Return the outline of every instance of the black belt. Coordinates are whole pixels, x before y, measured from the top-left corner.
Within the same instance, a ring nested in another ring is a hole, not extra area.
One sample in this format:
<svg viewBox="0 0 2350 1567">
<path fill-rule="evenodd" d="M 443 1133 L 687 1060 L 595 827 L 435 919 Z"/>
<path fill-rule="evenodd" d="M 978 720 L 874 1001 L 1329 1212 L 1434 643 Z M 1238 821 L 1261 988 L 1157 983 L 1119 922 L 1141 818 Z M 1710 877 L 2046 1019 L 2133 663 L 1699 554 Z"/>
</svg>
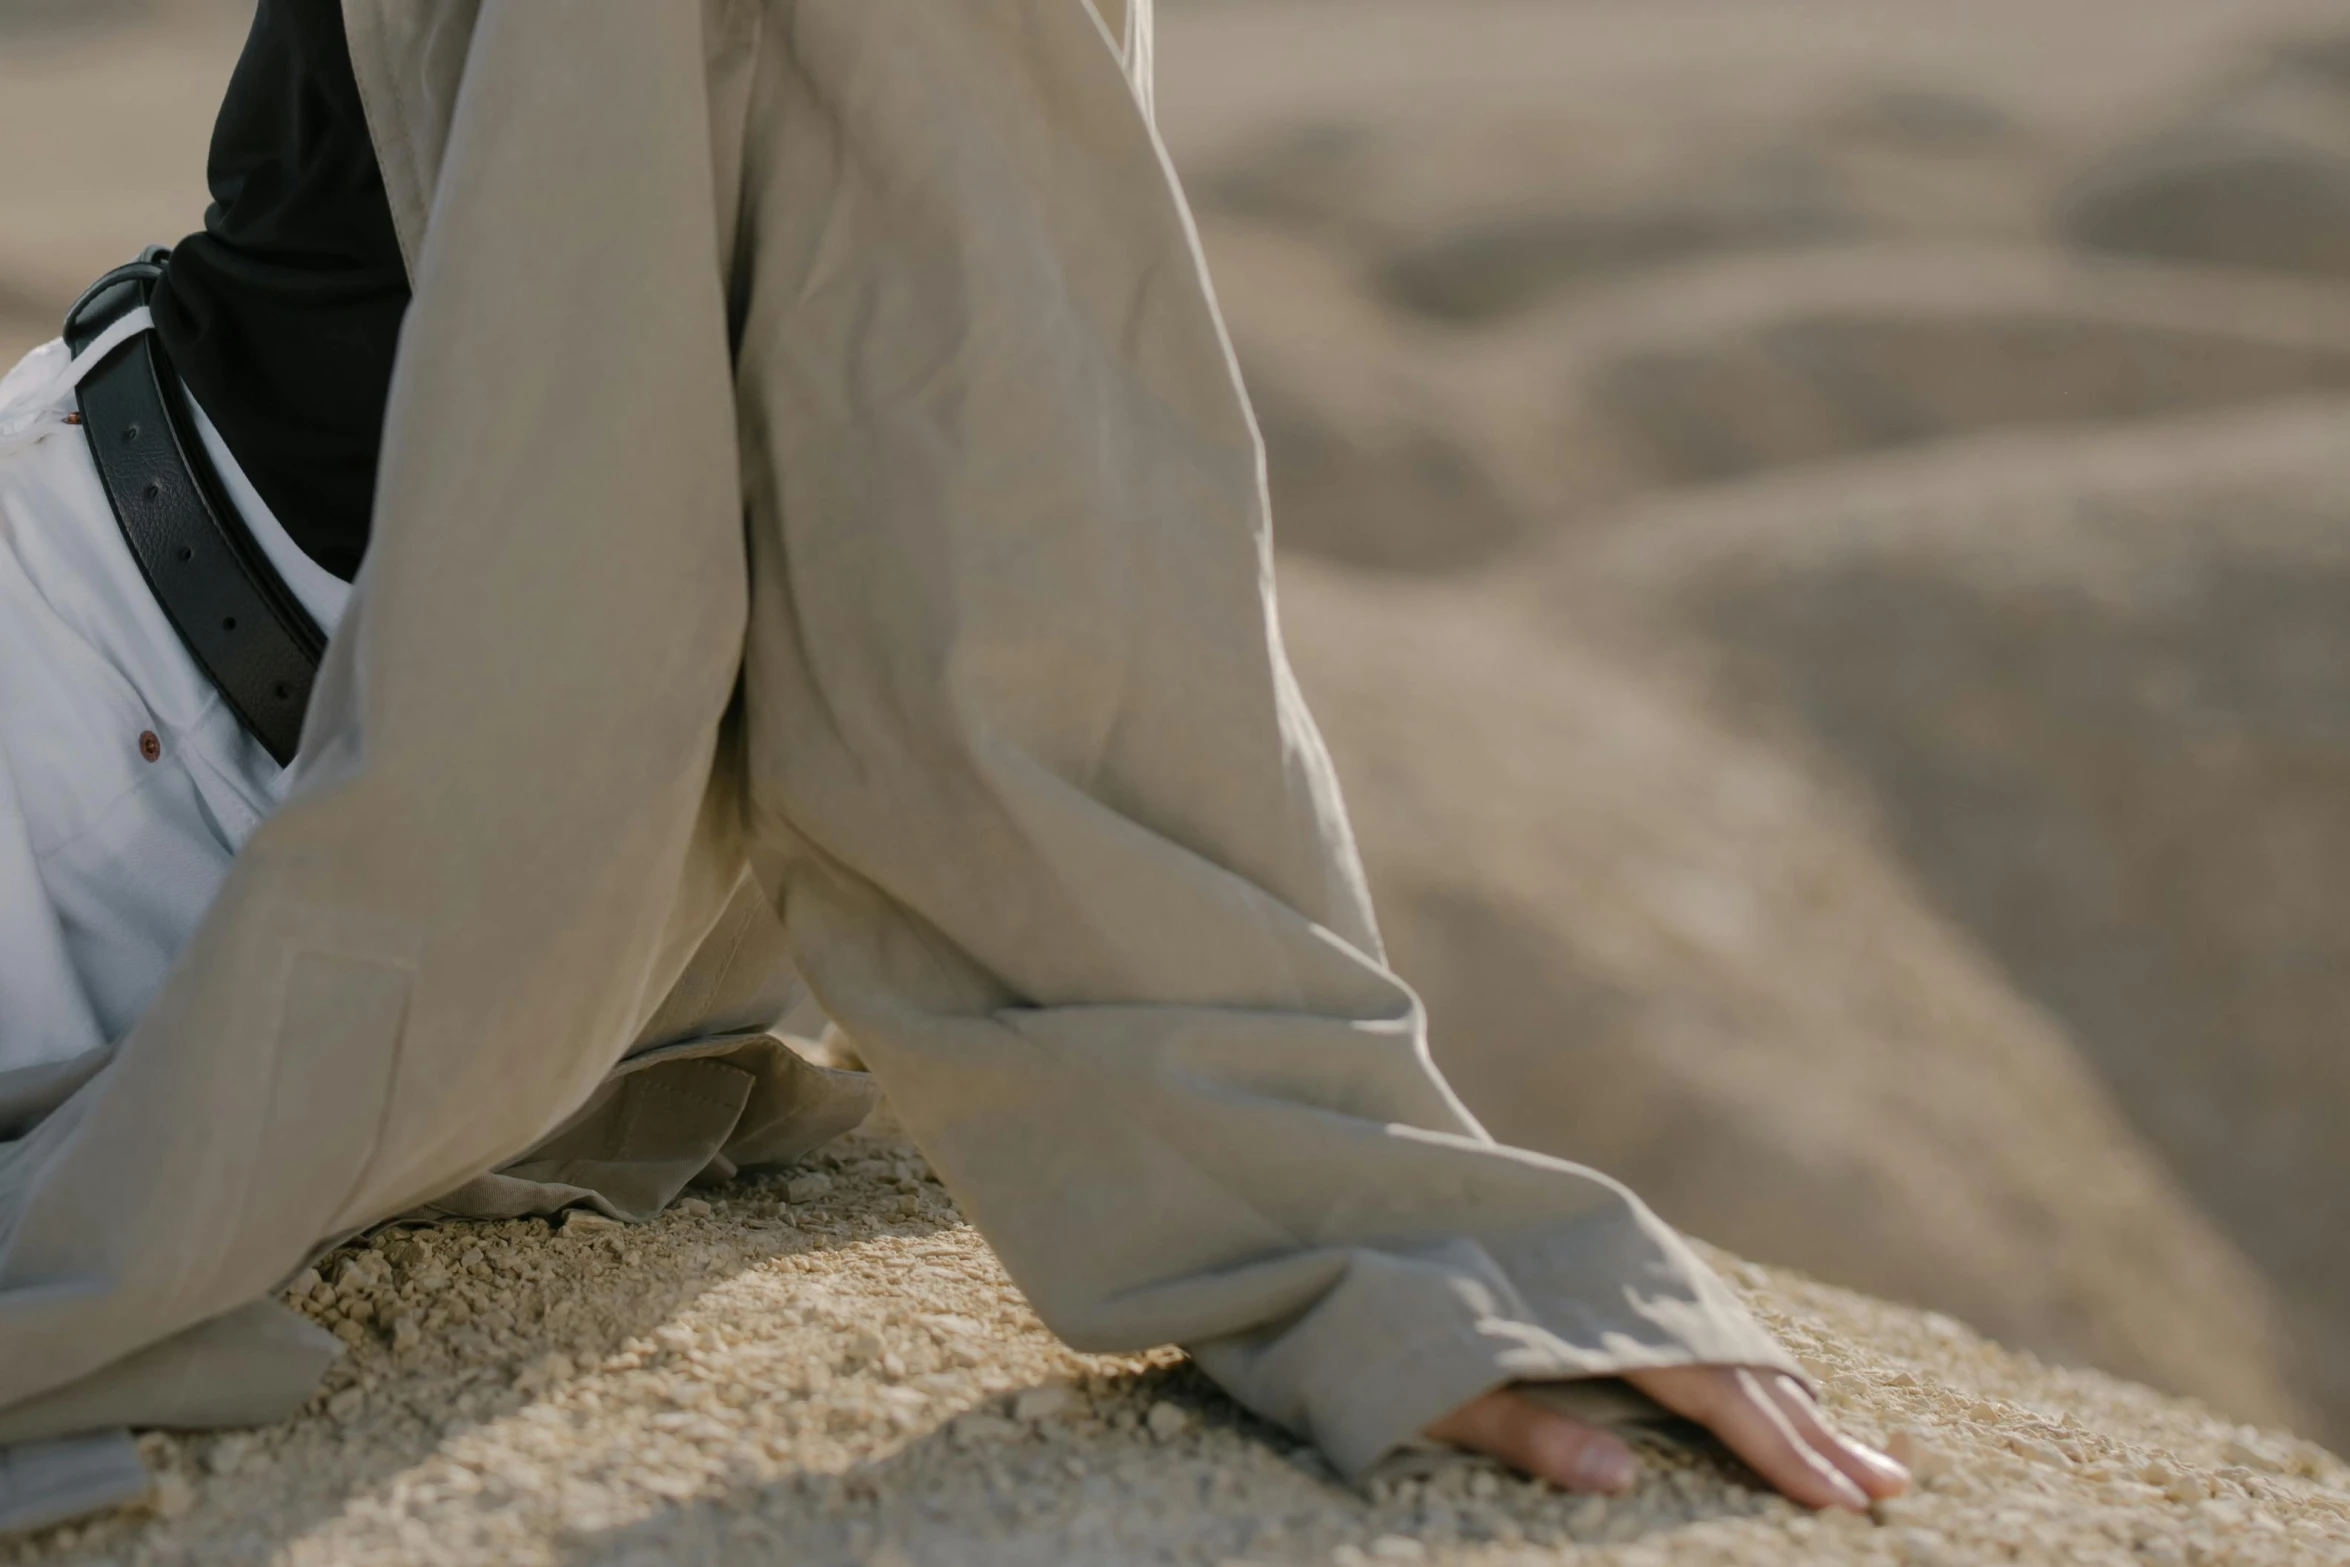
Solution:
<svg viewBox="0 0 2350 1567">
<path fill-rule="evenodd" d="M 127 543 L 155 597 L 192 655 L 247 728 L 281 766 L 292 762 L 326 638 L 277 574 L 221 488 L 187 414 L 174 368 L 152 329 L 123 341 L 81 379 L 78 399 L 96 468 Z M 143 305 L 168 260 L 168 251 L 153 247 L 139 261 L 100 278 L 69 311 L 63 337 L 77 357 L 119 319 Z"/>
</svg>

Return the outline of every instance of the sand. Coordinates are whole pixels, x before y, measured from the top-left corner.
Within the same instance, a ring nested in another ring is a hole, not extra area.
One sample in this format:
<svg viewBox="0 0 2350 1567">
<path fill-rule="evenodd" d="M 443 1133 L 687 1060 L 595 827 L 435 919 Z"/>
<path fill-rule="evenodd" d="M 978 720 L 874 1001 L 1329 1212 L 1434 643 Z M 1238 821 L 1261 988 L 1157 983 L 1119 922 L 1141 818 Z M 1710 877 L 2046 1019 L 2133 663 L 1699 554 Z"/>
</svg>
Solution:
<svg viewBox="0 0 2350 1567">
<path fill-rule="evenodd" d="M 2350 1561 L 2350 1470 L 2313 1446 L 2099 1374 L 2051 1369 L 1940 1315 L 1898 1308 L 1724 1256 L 1721 1265 L 1819 1378 L 1826 1403 L 1852 1430 L 1908 1453 L 1922 1484 L 1870 1516 L 1811 1516 L 1765 1493 L 1714 1449 L 1645 1437 L 1642 1484 L 1619 1500 L 1569 1498 L 1455 1454 L 1406 1455 L 1361 1491 L 1338 1484 L 1308 1447 L 1236 1409 L 1172 1354 L 1077 1356 L 1049 1337 L 912 1152 L 881 1126 L 780 1180 L 741 1183 L 686 1200 L 652 1226 L 505 1224 L 393 1233 L 327 1260 L 330 1288 L 303 1301 L 355 1346 L 302 1417 L 262 1432 L 145 1439 L 161 1479 L 149 1503 L 0 1550 L 0 1561 L 529 1567 L 774 1562 L 900 1567 L 1063 1562 L 1597 1564 L 2058 1562 L 2299 1564 Z"/>
</svg>

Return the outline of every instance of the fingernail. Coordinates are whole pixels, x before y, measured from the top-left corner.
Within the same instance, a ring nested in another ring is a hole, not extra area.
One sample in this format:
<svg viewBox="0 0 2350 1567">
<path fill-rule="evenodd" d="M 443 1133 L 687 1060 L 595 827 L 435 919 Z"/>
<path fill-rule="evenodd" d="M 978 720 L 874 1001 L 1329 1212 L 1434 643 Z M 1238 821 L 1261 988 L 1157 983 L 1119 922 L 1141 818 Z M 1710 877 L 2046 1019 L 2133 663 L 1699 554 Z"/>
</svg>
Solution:
<svg viewBox="0 0 2350 1567">
<path fill-rule="evenodd" d="M 1830 1470 L 1828 1476 L 1841 1504 L 1855 1511 L 1868 1511 L 1870 1504 L 1870 1499 L 1857 1483 L 1839 1471 Z"/>
<path fill-rule="evenodd" d="M 1614 1493 L 1628 1489 L 1636 1478 L 1637 1464 L 1630 1452 L 1612 1442 L 1593 1441 L 1585 1446 L 1574 1465 L 1577 1482 L 1581 1488 L 1595 1492 Z"/>
<path fill-rule="evenodd" d="M 1846 1441 L 1844 1446 L 1873 1472 L 1896 1484 L 1906 1486 L 1912 1478 L 1908 1468 L 1888 1455 L 1855 1441 Z"/>
</svg>

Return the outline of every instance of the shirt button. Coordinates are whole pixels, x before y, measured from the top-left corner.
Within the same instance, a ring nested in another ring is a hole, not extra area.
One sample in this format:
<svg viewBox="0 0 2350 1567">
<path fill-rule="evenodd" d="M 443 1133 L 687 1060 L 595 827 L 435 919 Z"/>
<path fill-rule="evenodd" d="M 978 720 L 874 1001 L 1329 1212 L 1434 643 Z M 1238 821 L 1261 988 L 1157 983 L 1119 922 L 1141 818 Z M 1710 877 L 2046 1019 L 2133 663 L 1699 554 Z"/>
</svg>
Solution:
<svg viewBox="0 0 2350 1567">
<path fill-rule="evenodd" d="M 158 761 L 162 754 L 162 745 L 158 736 L 151 730 L 142 732 L 138 739 L 139 753 L 146 762 L 153 763 Z"/>
</svg>

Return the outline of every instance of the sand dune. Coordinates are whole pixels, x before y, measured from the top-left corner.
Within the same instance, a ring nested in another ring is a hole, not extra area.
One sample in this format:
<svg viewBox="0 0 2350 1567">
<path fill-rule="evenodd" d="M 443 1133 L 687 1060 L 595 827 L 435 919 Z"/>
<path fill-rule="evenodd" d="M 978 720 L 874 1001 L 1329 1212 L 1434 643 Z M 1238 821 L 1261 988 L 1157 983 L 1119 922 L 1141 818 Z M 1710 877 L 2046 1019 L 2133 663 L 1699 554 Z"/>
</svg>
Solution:
<svg viewBox="0 0 2350 1567">
<path fill-rule="evenodd" d="M 1934 1301 L 2018 1345 L 2147 1377 L 2256 1418 L 2288 1421 L 2309 1413 L 2287 1390 L 2269 1288 L 2148 1154 L 2069 1040 L 1923 897 L 1853 805 L 1758 738 L 1725 725 L 1659 672 L 1570 641 L 1479 585 L 1448 595 L 1339 577 L 1292 563 L 1285 583 L 1287 636 L 1345 778 L 1395 960 L 1430 1005 L 1438 1060 L 1496 1135 L 1610 1169 L 1694 1232 L 1897 1298 Z"/>
<path fill-rule="evenodd" d="M 1935 906 L 1967 931 L 2018 990 L 2058 1020 L 2186 1189 L 2275 1283 L 2301 1323 L 2296 1378 L 2332 1411 L 2350 1406 L 2350 1138 L 2350 1062 L 2338 1026 L 2350 1001 L 2350 668 L 2350 404 L 2322 402 L 2078 439 L 2041 434 L 1979 443 L 1837 481 L 1816 476 L 1722 505 L 1662 506 L 1562 573 L 1557 604 L 1570 622 L 1603 600 L 1691 628 L 1719 649 L 1730 686 L 1752 709 L 1784 719 L 1866 791 L 1901 859 Z"/>
<path fill-rule="evenodd" d="M 1333 253 L 1274 230 L 1225 222 L 1207 230 L 1270 451 L 1278 534 L 1285 547 L 1344 561 L 1424 574 L 1473 566 L 1565 529 L 1591 525 L 1633 497 L 2004 428 L 2108 424 L 2350 386 L 2350 293 L 2262 277 L 2074 257 L 2049 249 L 1884 242 L 1710 257 L 1599 286 L 1474 332 L 1445 332 L 1386 308 Z"/>
<path fill-rule="evenodd" d="M 2350 33 L 2336 30 L 2287 39 L 2245 69 L 2211 84 L 2168 123 L 2159 124 L 2081 172 L 2064 194 L 2059 220 L 2067 238 L 2084 247 L 2246 269 L 2350 279 Z"/>
</svg>

